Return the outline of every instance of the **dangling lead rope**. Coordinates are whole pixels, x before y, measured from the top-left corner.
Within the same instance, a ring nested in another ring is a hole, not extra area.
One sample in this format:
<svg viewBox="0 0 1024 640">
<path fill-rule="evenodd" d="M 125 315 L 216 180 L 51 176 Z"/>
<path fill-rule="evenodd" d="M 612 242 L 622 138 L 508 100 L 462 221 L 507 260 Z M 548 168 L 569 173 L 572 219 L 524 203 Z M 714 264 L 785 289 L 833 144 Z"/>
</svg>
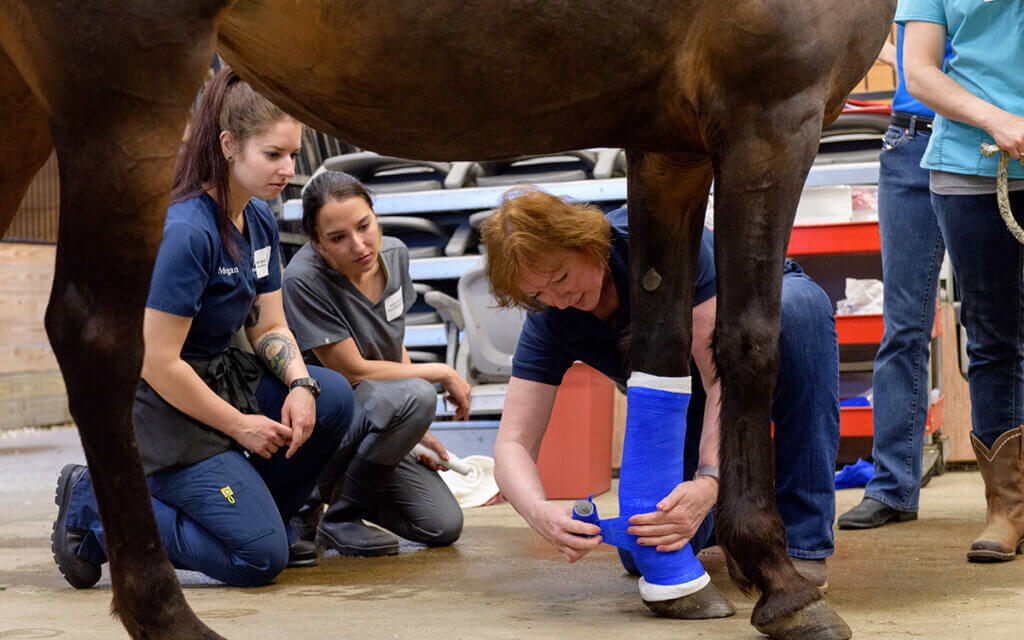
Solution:
<svg viewBox="0 0 1024 640">
<path fill-rule="evenodd" d="M 1009 153 L 993 144 L 981 143 L 981 153 L 986 159 L 1000 152 L 1000 157 L 997 175 L 997 200 L 1001 216 L 1006 226 L 1011 233 L 1020 243 L 1024 245 L 1024 232 L 1015 219 L 1010 208 L 1008 192 L 1008 166 L 1010 158 Z M 1020 162 L 1024 167 L 1024 157 Z"/>
</svg>

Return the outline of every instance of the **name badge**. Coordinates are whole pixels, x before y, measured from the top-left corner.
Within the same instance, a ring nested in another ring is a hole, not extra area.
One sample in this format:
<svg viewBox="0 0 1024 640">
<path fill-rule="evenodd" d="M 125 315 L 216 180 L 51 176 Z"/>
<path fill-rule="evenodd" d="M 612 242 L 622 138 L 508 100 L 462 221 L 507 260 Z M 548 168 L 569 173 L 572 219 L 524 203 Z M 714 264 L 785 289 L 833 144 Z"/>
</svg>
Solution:
<svg viewBox="0 0 1024 640">
<path fill-rule="evenodd" d="M 399 290 L 385 300 L 385 304 L 386 320 L 389 322 L 402 315 L 404 310 L 403 289 L 400 288 Z"/>
<path fill-rule="evenodd" d="M 254 266 L 257 278 L 267 277 L 269 273 L 269 266 L 271 247 L 267 246 L 254 251 Z"/>
</svg>

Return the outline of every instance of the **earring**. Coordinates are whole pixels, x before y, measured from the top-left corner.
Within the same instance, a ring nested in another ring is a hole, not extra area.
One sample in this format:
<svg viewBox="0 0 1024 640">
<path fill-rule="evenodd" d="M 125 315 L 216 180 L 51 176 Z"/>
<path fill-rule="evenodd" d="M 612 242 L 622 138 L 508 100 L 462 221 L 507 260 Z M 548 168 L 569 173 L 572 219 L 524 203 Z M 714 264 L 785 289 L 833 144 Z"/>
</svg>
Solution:
<svg viewBox="0 0 1024 640">
<path fill-rule="evenodd" d="M 225 159 L 229 162 L 232 162 L 233 160 L 233 156 L 229 155 L 225 155 Z"/>
</svg>

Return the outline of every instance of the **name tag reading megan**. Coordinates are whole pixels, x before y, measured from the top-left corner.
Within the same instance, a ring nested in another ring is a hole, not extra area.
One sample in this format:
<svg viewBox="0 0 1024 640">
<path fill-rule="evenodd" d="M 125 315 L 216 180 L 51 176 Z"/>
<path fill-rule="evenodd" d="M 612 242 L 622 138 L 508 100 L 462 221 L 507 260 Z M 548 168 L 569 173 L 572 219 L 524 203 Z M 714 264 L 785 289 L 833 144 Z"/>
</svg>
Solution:
<svg viewBox="0 0 1024 640">
<path fill-rule="evenodd" d="M 402 315 L 404 310 L 403 289 L 401 288 L 385 300 L 385 306 L 386 320 L 389 322 Z"/>
</svg>

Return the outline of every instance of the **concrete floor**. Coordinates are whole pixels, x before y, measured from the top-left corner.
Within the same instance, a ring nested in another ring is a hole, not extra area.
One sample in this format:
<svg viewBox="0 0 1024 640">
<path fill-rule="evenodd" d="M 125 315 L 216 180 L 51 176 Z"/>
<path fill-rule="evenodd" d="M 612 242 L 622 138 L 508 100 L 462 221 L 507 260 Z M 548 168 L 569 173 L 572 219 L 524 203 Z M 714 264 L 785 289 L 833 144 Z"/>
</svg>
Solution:
<svg viewBox="0 0 1024 640">
<path fill-rule="evenodd" d="M 506 505 L 467 510 L 464 536 L 450 549 L 429 549 L 405 544 L 399 556 L 377 559 L 325 557 L 318 568 L 285 571 L 271 586 L 247 590 L 222 587 L 194 573 L 179 572 L 190 605 L 217 631 L 230 638 L 439 638 L 452 639 L 553 638 L 759 638 L 748 622 L 753 601 L 742 597 L 729 581 L 720 557 L 705 561 L 714 582 L 734 598 L 739 614 L 725 620 L 686 622 L 653 618 L 639 600 L 635 582 L 620 569 L 613 549 L 606 547 L 569 566 Z M 837 533 L 837 553 L 830 562 L 831 589 L 827 598 L 854 629 L 856 638 L 1019 638 L 1024 636 L 1024 558 L 1000 565 L 975 565 L 965 562 L 964 553 L 984 519 L 983 486 L 977 473 L 959 472 L 935 478 L 922 494 L 921 520 L 870 531 Z M 123 638 L 124 631 L 108 614 L 111 587 L 106 573 L 96 588 L 78 592 L 65 583 L 53 564 L 49 546 L 55 478 L 63 463 L 84 460 L 74 429 L 54 429 L 0 433 L 0 638 Z M 861 499 L 859 489 L 839 492 L 838 509 L 843 511 Z M 596 500 L 604 515 L 615 515 L 615 495 L 609 492 Z"/>
</svg>

